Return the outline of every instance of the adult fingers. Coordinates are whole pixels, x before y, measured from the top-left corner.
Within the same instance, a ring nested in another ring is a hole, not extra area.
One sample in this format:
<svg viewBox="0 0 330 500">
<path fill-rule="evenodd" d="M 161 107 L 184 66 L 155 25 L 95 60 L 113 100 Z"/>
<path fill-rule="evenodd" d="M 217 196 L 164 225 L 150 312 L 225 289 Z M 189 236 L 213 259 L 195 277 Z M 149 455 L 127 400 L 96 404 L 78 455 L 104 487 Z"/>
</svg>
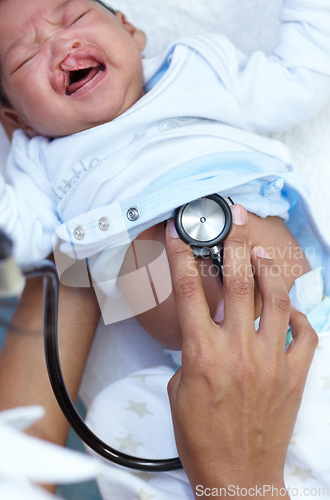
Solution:
<svg viewBox="0 0 330 500">
<path fill-rule="evenodd" d="M 177 312 L 181 328 L 183 344 L 183 351 L 185 342 L 189 339 L 189 344 L 202 340 L 208 332 L 213 323 L 211 319 L 208 305 L 205 296 L 200 277 L 194 257 L 191 248 L 180 239 L 176 231 L 173 220 L 167 223 L 166 238 L 166 248 L 171 272 L 173 289 L 175 297 Z"/>
<path fill-rule="evenodd" d="M 241 205 L 234 205 L 231 207 L 233 219 L 233 225 L 230 233 L 224 242 L 223 265 L 224 298 L 225 314 L 223 326 L 237 326 L 236 331 L 244 334 L 249 329 L 254 329 L 254 282 L 250 258 L 247 221 L 247 212 Z"/>
<path fill-rule="evenodd" d="M 280 272 L 280 268 L 275 265 L 264 248 L 260 247 L 254 247 L 251 252 L 251 261 L 253 265 L 255 277 L 262 301 L 262 309 L 259 328 L 259 332 L 267 341 L 267 346 L 270 343 L 278 345 L 281 355 L 284 351 L 289 321 L 290 309 L 290 298 Z"/>
<path fill-rule="evenodd" d="M 290 324 L 293 340 L 287 350 L 286 355 L 293 365 L 293 371 L 302 377 L 302 382 L 304 383 L 314 356 L 315 350 L 318 344 L 318 336 L 306 317 L 306 316 L 292 307 L 290 314 Z"/>
</svg>

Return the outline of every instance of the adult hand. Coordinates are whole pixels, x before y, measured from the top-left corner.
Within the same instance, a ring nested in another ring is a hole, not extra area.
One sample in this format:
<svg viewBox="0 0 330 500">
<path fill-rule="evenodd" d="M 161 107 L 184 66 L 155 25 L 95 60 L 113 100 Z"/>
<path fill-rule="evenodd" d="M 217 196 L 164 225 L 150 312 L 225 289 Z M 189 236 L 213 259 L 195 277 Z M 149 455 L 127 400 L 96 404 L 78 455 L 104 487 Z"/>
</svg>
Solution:
<svg viewBox="0 0 330 500">
<path fill-rule="evenodd" d="M 177 237 L 172 220 L 168 225 L 166 243 L 183 340 L 182 366 L 170 381 L 168 388 L 177 446 L 181 460 L 197 498 L 209 497 L 224 488 L 239 495 L 239 488 L 252 488 L 249 496 L 256 496 L 256 485 L 266 497 L 279 496 L 289 498 L 286 493 L 283 475 L 285 458 L 300 404 L 306 379 L 317 343 L 317 336 L 304 315 L 291 308 L 288 293 L 276 267 L 262 247 L 249 248 L 246 210 L 236 204 L 232 208 L 234 225 L 224 244 L 224 305 L 219 305 L 217 323 L 211 317 L 191 249 Z M 259 330 L 255 333 L 254 318 L 255 290 L 260 294 L 263 303 Z M 294 340 L 285 352 L 286 336 L 289 322 Z"/>
</svg>

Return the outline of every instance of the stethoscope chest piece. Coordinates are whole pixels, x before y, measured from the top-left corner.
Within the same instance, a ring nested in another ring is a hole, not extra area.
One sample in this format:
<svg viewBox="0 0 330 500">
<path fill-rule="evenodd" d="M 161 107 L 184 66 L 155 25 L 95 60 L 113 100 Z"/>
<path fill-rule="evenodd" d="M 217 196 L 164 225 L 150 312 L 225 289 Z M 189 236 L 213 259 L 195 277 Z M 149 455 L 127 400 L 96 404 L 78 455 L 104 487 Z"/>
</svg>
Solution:
<svg viewBox="0 0 330 500">
<path fill-rule="evenodd" d="M 217 194 L 213 194 L 195 200 L 180 207 L 176 210 L 174 220 L 177 231 L 182 240 L 193 247 L 195 256 L 211 256 L 214 262 L 218 267 L 221 280 L 222 280 L 222 259 L 221 255 L 222 247 L 222 243 L 229 233 L 232 226 L 232 217 L 230 207 L 233 203 L 230 198 L 224 198 Z"/>
<path fill-rule="evenodd" d="M 195 200 L 178 208 L 175 214 L 175 225 L 179 235 L 184 241 L 192 246 L 199 248 L 209 247 L 210 248 L 219 244 L 226 238 L 230 231 L 232 224 L 232 219 L 230 207 L 232 203 L 228 197 L 227 200 L 216 194 L 213 194 L 208 196 Z"/>
</svg>

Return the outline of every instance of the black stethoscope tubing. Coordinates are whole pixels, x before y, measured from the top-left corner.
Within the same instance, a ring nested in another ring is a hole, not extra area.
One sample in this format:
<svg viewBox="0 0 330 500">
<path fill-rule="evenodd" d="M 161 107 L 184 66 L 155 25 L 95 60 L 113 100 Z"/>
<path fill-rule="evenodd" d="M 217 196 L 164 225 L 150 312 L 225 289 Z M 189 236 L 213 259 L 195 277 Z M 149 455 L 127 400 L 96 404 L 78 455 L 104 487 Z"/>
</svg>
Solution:
<svg viewBox="0 0 330 500">
<path fill-rule="evenodd" d="M 45 259 L 32 266 L 25 266 L 22 270 L 26 278 L 43 277 L 44 281 L 44 345 L 46 362 L 48 374 L 53 391 L 59 405 L 63 413 L 74 430 L 87 446 L 103 457 L 119 465 L 144 471 L 161 472 L 182 468 L 179 457 L 168 459 L 148 459 L 132 456 L 121 452 L 113 448 L 104 442 L 90 430 L 77 411 L 68 393 L 64 380 L 59 357 L 58 338 L 58 295 L 59 285 L 57 271 L 54 263 Z"/>
</svg>

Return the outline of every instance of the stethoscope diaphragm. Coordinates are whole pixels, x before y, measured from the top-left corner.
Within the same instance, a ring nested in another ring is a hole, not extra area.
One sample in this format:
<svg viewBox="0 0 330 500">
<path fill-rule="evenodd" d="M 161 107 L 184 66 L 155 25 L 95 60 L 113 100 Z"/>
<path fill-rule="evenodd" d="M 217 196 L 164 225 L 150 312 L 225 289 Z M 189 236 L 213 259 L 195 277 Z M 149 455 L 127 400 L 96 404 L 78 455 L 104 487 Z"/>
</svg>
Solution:
<svg viewBox="0 0 330 500">
<path fill-rule="evenodd" d="M 217 194 L 214 194 L 197 199 L 178 208 L 175 213 L 175 224 L 178 234 L 186 243 L 198 248 L 210 248 L 219 244 L 226 238 L 230 231 L 232 224 L 232 217 L 230 207 L 232 202 L 229 198 L 225 199 Z"/>
<path fill-rule="evenodd" d="M 193 247 L 195 256 L 211 257 L 218 268 L 221 281 L 222 281 L 222 243 L 228 235 L 232 226 L 232 216 L 230 207 L 233 203 L 230 198 L 224 198 L 217 194 L 211 194 L 188 203 L 180 207 L 176 210 L 174 220 L 176 229 L 182 240 Z"/>
</svg>

